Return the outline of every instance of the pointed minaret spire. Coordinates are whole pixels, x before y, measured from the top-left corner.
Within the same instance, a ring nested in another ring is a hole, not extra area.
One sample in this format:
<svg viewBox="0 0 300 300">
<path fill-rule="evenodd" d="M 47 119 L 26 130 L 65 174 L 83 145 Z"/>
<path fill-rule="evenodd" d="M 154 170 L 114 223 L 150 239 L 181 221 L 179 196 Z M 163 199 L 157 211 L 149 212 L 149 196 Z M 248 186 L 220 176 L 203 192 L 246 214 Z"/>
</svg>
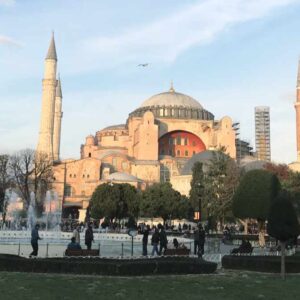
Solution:
<svg viewBox="0 0 300 300">
<path fill-rule="evenodd" d="M 175 92 L 175 90 L 173 86 L 173 80 L 171 80 L 171 84 L 170 87 L 169 92 Z"/>
<path fill-rule="evenodd" d="M 54 32 L 52 32 L 52 35 L 49 48 L 47 54 L 46 59 L 52 59 L 57 61 L 57 57 L 55 43 L 54 36 Z"/>
<path fill-rule="evenodd" d="M 56 97 L 58 97 L 62 98 L 62 94 L 61 85 L 60 75 L 58 73 L 58 79 L 56 89 Z"/>
<path fill-rule="evenodd" d="M 62 98 L 61 83 L 60 76 L 58 76 L 57 84 L 56 86 L 55 105 L 54 114 L 53 135 L 53 157 L 54 161 L 59 161 L 60 157 L 60 149 L 61 129 L 61 125 L 63 113 L 62 112 Z"/>
</svg>

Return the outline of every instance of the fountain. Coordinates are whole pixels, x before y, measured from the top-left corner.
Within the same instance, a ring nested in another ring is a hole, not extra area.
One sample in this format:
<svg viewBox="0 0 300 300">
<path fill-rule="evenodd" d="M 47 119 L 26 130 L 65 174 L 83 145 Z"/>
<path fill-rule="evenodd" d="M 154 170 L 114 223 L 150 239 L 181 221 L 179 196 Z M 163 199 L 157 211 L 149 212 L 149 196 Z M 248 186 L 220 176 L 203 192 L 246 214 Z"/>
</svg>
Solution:
<svg viewBox="0 0 300 300">
<path fill-rule="evenodd" d="M 53 191 L 47 191 L 46 193 L 44 211 L 43 216 L 43 220 L 45 220 L 46 227 L 46 231 L 51 230 L 59 231 L 60 230 L 61 216 L 62 213 L 61 208 L 60 202 L 59 202 L 57 193 Z"/>
<path fill-rule="evenodd" d="M 30 203 L 27 212 L 27 230 L 31 230 L 34 226 L 36 222 L 35 203 L 36 205 L 35 196 L 34 192 L 31 192 L 30 195 Z"/>
</svg>

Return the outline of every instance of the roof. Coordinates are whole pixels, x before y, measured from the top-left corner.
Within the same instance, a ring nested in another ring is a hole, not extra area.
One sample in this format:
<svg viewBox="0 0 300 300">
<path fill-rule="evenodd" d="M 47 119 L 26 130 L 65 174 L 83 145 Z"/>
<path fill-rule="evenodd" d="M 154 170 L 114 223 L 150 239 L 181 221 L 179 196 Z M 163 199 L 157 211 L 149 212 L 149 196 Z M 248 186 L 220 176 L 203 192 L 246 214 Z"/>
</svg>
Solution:
<svg viewBox="0 0 300 300">
<path fill-rule="evenodd" d="M 192 175 L 192 171 L 193 167 L 196 162 L 200 162 L 204 164 L 208 163 L 212 158 L 213 160 L 213 153 L 214 153 L 218 153 L 216 151 L 208 150 L 202 152 L 201 152 L 194 155 L 187 161 L 183 168 L 181 172 L 181 175 Z M 228 156 L 226 154 L 222 153 L 222 152 L 218 152 L 223 154 L 220 155 Z"/>
<path fill-rule="evenodd" d="M 110 181 L 114 181 L 131 182 L 140 182 L 143 181 L 134 176 L 130 174 L 121 172 L 115 172 L 110 174 L 107 179 Z"/>
<path fill-rule="evenodd" d="M 112 150 L 108 150 L 108 151 L 102 153 L 98 156 L 98 160 L 99 158 L 100 160 L 107 156 L 113 155 L 127 157 L 129 159 L 128 155 L 124 153 L 117 151 Z"/>
<path fill-rule="evenodd" d="M 255 160 L 257 161 L 253 161 L 243 164 L 242 165 L 243 169 L 247 172 L 253 170 L 260 169 L 264 169 L 265 164 L 269 162 L 261 160 Z"/>
<path fill-rule="evenodd" d="M 180 93 L 176 92 L 173 87 L 172 85 L 171 88 L 168 92 L 161 93 L 153 96 L 148 99 L 142 103 L 141 107 L 162 106 L 167 106 L 182 107 L 199 109 L 203 109 L 203 108 L 199 102 L 193 98 L 187 95 Z"/>
<path fill-rule="evenodd" d="M 46 57 L 46 59 L 50 59 L 57 60 L 56 48 L 55 45 L 54 34 L 53 32 L 52 37 L 50 43 L 50 44 Z"/>
<path fill-rule="evenodd" d="M 126 129 L 126 124 L 116 124 L 118 125 L 113 125 L 106 127 L 100 131 L 109 130 L 124 129 Z"/>
</svg>

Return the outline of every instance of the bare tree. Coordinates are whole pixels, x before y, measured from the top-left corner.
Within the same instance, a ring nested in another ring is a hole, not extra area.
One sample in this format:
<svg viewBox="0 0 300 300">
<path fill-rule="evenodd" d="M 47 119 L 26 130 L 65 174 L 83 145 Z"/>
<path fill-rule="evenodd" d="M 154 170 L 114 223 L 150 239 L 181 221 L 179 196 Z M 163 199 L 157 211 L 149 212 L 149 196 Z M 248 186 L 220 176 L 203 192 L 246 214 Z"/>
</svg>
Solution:
<svg viewBox="0 0 300 300">
<path fill-rule="evenodd" d="M 42 153 L 38 153 L 31 149 L 26 149 L 18 152 L 11 157 L 9 165 L 11 169 L 13 176 L 14 180 L 26 207 L 29 207 L 30 201 L 30 193 L 33 191 L 36 197 L 38 207 L 43 205 L 41 200 L 46 190 L 51 188 L 51 183 L 53 178 L 52 163 L 48 158 L 48 156 Z"/>
<path fill-rule="evenodd" d="M 4 154 L 5 155 L 0 155 L 0 209 L 2 212 L 2 217 L 5 222 L 5 213 L 6 209 L 5 204 L 5 192 L 11 185 L 12 181 L 9 174 L 9 156 Z"/>
</svg>

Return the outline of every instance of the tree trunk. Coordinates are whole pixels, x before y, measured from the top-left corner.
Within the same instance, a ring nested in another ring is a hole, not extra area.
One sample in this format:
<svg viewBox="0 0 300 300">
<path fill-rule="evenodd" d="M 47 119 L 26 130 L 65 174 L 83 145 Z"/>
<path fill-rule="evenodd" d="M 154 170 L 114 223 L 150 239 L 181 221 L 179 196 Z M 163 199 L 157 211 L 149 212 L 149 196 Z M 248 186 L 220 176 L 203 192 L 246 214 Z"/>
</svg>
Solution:
<svg viewBox="0 0 300 300">
<path fill-rule="evenodd" d="M 281 277 L 284 281 L 285 279 L 285 241 L 280 241 L 281 247 Z"/>
<path fill-rule="evenodd" d="M 263 248 L 264 246 L 265 248 L 265 233 L 264 229 L 266 228 L 264 228 L 265 222 L 263 221 L 258 221 L 259 238 L 259 246 Z"/>
</svg>

